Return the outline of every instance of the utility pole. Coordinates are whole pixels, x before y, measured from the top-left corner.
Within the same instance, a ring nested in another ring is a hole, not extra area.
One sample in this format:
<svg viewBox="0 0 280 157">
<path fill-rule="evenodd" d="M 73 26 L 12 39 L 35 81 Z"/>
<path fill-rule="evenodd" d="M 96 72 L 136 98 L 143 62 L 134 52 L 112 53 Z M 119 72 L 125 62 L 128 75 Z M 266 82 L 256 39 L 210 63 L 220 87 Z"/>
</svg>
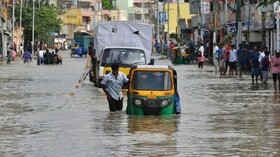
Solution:
<svg viewBox="0 0 280 157">
<path fill-rule="evenodd" d="M 33 1 L 33 9 L 32 24 L 32 40 L 31 47 L 32 45 L 32 50 L 33 56 L 35 54 L 34 49 L 35 42 L 34 41 L 34 33 L 35 19 L 35 0 L 31 0 Z"/>
<path fill-rule="evenodd" d="M 157 19 L 156 23 L 157 29 L 155 30 L 157 30 L 156 34 L 156 38 L 158 42 L 159 40 L 159 0 L 156 0 L 156 12 L 157 16 L 156 21 Z"/>
<path fill-rule="evenodd" d="M 12 45 L 11 43 L 13 50 L 14 48 L 14 33 L 15 27 L 14 29 L 15 25 L 15 0 L 13 0 L 12 3 Z"/>
<path fill-rule="evenodd" d="M 214 44 L 215 42 L 217 45 L 216 40 L 216 21 L 217 9 L 216 11 L 217 7 L 217 2 L 215 1 L 213 1 L 213 15 L 212 13 L 213 20 L 212 18 L 213 22 L 212 20 L 213 24 L 213 40 L 212 38 Z"/>
<path fill-rule="evenodd" d="M 165 42 L 164 38 L 165 40 L 164 36 L 165 30 L 164 32 L 164 27 L 166 22 L 166 18 L 165 5 L 165 3 L 167 2 L 163 1 L 163 11 L 162 15 L 164 20 L 163 19 L 161 25 L 163 26 L 161 27 L 162 29 L 161 28 L 162 32 L 162 46 L 161 44 L 162 48 L 161 46 L 162 50 L 162 55 L 164 55 L 164 48 Z"/>
<path fill-rule="evenodd" d="M 19 30 L 20 28 L 19 35 L 18 39 L 19 39 L 18 49 L 20 52 L 20 47 L 22 46 L 20 46 L 22 42 L 21 40 L 22 38 L 22 0 L 20 2 L 20 23 Z"/>
<path fill-rule="evenodd" d="M 199 40 L 201 39 L 201 29 L 202 21 L 201 8 L 202 10 L 201 6 L 201 2 L 196 2 L 197 7 L 198 9 L 197 8 L 197 13 L 199 18 L 198 21 L 199 21 L 198 24 L 198 34 Z M 198 42 L 202 42 L 200 41 L 198 41 Z"/>
<path fill-rule="evenodd" d="M 266 7 L 263 6 L 259 9 L 261 9 L 262 17 L 262 47 L 263 49 L 266 44 L 266 11 L 267 13 Z"/>
<path fill-rule="evenodd" d="M 236 47 L 237 49 L 239 45 L 242 41 L 242 28 L 241 13 L 241 8 L 240 10 L 241 6 L 241 0 L 236 0 L 237 2 L 236 17 L 236 24 L 237 38 Z"/>
<path fill-rule="evenodd" d="M 143 23 L 144 21 L 144 4 L 143 0 L 141 0 L 141 19 Z"/>
<path fill-rule="evenodd" d="M 169 42 L 170 37 L 169 33 L 170 21 L 170 0 L 166 0 L 168 1 L 168 8 L 167 12 L 168 10 L 168 14 L 167 27 L 167 41 Z"/>
<path fill-rule="evenodd" d="M 247 33 L 248 31 L 247 36 L 247 43 L 249 47 L 250 33 L 250 25 L 251 21 L 250 16 L 251 16 L 251 12 L 250 7 L 251 9 L 250 5 L 250 1 L 248 1 L 248 17 L 247 15 L 248 19 L 247 26 L 248 24 L 247 29 Z"/>
<path fill-rule="evenodd" d="M 4 45 L 4 35 L 3 24 L 2 20 L 3 16 L 2 18 L 3 14 L 2 0 L 0 3 L 0 9 L 1 7 L 0 12 L 0 18 L 1 32 L 2 49 L 1 48 L 2 52 L 1 61 L 5 60 L 4 59 L 3 56 L 4 58 L 4 53 L 3 49 Z"/>
<path fill-rule="evenodd" d="M 179 0 L 177 0 L 177 23 L 178 35 L 179 41 L 182 42 L 181 39 L 181 33 L 180 30 L 181 32 L 180 28 L 181 29 L 179 24 L 180 14 L 180 9 Z"/>
</svg>

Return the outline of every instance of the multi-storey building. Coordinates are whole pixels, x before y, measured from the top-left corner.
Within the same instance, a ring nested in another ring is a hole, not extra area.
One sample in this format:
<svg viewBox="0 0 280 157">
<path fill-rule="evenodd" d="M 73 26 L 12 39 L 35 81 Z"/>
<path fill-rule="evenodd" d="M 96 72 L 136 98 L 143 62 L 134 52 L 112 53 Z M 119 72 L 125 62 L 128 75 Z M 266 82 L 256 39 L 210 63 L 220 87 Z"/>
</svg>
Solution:
<svg viewBox="0 0 280 157">
<path fill-rule="evenodd" d="M 140 21 L 148 23 L 153 23 L 154 11 L 155 11 L 154 7 L 154 0 L 116 0 L 116 9 L 124 10 L 126 12 L 127 16 L 126 15 L 126 20 L 133 21 Z"/>
<path fill-rule="evenodd" d="M 57 0 L 57 7 L 62 9 L 64 13 L 61 17 L 63 24 L 61 31 L 61 35 L 65 37 L 67 39 L 74 39 L 74 32 L 85 32 L 92 33 L 93 31 L 94 26 L 96 23 L 96 17 L 98 13 L 96 9 L 97 8 L 98 8 L 101 2 L 100 0 L 78 0 L 80 1 L 74 0 Z"/>
<path fill-rule="evenodd" d="M 8 10 L 12 5 L 10 1 L 8 0 L 2 0 L 0 6 L 0 25 L 0 45 L 1 45 L 0 47 L 3 54 L 5 56 L 8 49 L 11 44 L 12 38 L 12 23 L 10 15 L 8 14 Z"/>
</svg>

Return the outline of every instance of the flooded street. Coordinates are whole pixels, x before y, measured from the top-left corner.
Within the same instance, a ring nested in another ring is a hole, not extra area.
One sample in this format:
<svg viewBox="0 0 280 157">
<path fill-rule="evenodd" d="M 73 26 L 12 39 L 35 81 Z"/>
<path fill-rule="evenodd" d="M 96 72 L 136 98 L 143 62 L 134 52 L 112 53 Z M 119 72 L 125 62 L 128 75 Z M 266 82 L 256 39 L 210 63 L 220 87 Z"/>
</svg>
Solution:
<svg viewBox="0 0 280 157">
<path fill-rule="evenodd" d="M 268 89 L 252 84 L 249 74 L 243 77 L 221 77 L 214 75 L 214 67 L 205 65 L 204 69 L 198 69 L 196 65 L 173 65 L 178 73 L 178 88 L 181 99 L 182 115 L 166 116 L 128 116 L 123 109 L 123 112 L 110 113 L 106 97 L 103 91 L 96 88 L 87 78 L 81 85 L 79 82 L 85 70 L 86 58 L 70 58 L 69 51 L 63 51 L 63 65 L 36 65 L 37 61 L 33 61 L 29 64 L 25 64 L 19 59 L 9 65 L 0 61 L 0 156 L 25 157 L 36 157 L 40 156 L 53 157 L 79 157 L 102 156 L 221 156 L 280 156 L 280 94 L 274 93 L 270 78 Z M 161 60 L 157 59 L 155 63 L 172 65 L 169 60 Z M 126 98 L 124 104 L 126 108 Z"/>
</svg>

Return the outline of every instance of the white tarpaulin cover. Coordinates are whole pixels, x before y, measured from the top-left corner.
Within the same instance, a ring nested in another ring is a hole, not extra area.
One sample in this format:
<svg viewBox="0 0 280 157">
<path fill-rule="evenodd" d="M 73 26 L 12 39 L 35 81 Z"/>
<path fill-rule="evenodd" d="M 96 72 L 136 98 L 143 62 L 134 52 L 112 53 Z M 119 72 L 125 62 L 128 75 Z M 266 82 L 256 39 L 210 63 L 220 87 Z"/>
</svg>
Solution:
<svg viewBox="0 0 280 157">
<path fill-rule="evenodd" d="M 96 55 L 98 59 L 99 60 L 101 56 L 101 51 L 106 47 L 118 46 L 127 47 L 133 47 L 142 48 L 145 52 L 147 62 L 151 61 L 150 60 L 152 48 L 152 25 L 146 23 L 142 23 L 133 21 L 111 21 L 107 22 L 104 22 L 97 25 L 94 32 L 95 33 L 94 44 L 96 51 Z"/>
</svg>

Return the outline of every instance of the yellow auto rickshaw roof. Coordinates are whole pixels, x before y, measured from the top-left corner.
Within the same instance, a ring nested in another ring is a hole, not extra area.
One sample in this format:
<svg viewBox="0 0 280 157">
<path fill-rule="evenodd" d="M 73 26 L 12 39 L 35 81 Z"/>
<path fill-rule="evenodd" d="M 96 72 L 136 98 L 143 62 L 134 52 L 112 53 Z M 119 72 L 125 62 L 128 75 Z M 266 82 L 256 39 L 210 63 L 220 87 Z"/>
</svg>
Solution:
<svg viewBox="0 0 280 157">
<path fill-rule="evenodd" d="M 137 68 L 143 68 L 156 69 L 169 69 L 168 65 L 137 65 Z"/>
</svg>

